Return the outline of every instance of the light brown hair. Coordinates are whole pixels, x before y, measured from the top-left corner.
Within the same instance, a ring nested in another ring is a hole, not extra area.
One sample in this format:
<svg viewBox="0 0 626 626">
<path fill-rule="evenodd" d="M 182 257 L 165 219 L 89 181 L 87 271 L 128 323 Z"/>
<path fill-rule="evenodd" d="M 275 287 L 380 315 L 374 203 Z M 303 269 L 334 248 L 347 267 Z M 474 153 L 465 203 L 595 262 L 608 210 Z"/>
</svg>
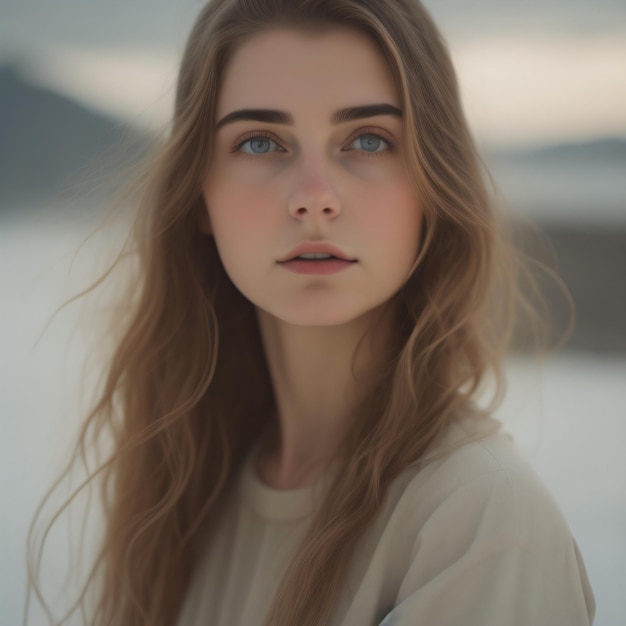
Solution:
<svg viewBox="0 0 626 626">
<path fill-rule="evenodd" d="M 273 601 L 265 626 L 318 626 L 329 621 L 351 558 L 372 522 L 392 481 L 404 470 L 419 463 L 453 418 L 481 414 L 473 398 L 489 373 L 497 379 L 494 407 L 502 391 L 502 366 L 522 298 L 518 282 L 519 262 L 487 193 L 485 173 L 464 118 L 455 73 L 442 37 L 418 0 L 213 0 L 200 12 L 189 38 L 180 68 L 172 129 L 146 180 L 133 231 L 138 273 L 102 390 L 82 429 L 80 448 L 84 453 L 88 438 L 107 433 L 113 443 L 110 455 L 90 477 L 87 487 L 100 480 L 106 527 L 96 562 L 79 601 L 91 587 L 96 600 L 88 616 L 94 626 L 174 625 L 197 560 L 199 549 L 219 512 L 219 503 L 251 447 L 269 424 L 275 401 L 254 307 L 231 283 L 220 260 L 213 238 L 198 232 L 198 212 L 204 210 L 200 184 L 211 153 L 218 92 L 229 57 L 249 36 L 281 25 L 309 32 L 339 27 L 357 29 L 371 38 L 387 61 L 401 98 L 407 160 L 424 215 L 421 247 L 412 276 L 388 304 L 397 322 L 386 365 L 353 415 L 336 456 L 338 470 L 324 500 Z M 245 372 L 245 393 L 241 392 L 241 372 Z"/>
</svg>

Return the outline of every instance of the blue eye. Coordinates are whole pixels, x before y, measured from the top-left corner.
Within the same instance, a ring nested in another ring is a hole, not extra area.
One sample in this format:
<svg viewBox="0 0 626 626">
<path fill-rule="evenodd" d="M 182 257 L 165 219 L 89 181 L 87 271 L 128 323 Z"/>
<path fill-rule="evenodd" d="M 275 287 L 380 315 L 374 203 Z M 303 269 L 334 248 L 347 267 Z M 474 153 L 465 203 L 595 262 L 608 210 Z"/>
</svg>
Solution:
<svg viewBox="0 0 626 626">
<path fill-rule="evenodd" d="M 358 136 L 350 145 L 352 146 L 361 140 L 361 146 L 354 149 L 360 149 L 364 152 L 372 154 L 375 153 L 383 152 L 391 147 L 389 143 L 379 135 L 372 133 L 368 133 Z"/>
<path fill-rule="evenodd" d="M 271 151 L 269 145 L 272 144 L 277 147 L 279 147 L 277 143 L 270 139 L 262 136 L 256 136 L 245 140 L 238 144 L 237 148 L 243 152 L 249 154 L 265 154 Z M 251 150 L 242 149 L 246 144 L 250 144 Z"/>
<path fill-rule="evenodd" d="M 277 142 L 273 140 L 262 131 L 256 131 L 256 132 L 243 137 L 232 147 L 232 152 L 239 152 L 254 157 L 279 152 L 287 152 Z M 374 156 L 383 156 L 384 153 L 393 150 L 394 146 L 391 142 L 380 135 L 373 132 L 363 133 L 355 138 L 348 146 L 347 151 L 354 151 L 367 157 Z M 356 145 L 358 141 L 361 145 Z"/>
</svg>

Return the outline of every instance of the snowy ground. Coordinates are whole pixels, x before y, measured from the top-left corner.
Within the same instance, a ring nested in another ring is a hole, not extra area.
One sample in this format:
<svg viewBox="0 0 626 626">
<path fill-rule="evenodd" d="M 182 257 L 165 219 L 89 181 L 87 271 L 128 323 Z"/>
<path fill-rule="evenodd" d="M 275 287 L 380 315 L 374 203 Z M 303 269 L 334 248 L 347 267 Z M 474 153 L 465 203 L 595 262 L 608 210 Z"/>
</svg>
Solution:
<svg viewBox="0 0 626 626">
<path fill-rule="evenodd" d="M 61 220 L 52 211 L 28 213 L 26 217 L 0 219 L 0 339 L 2 392 L 0 396 L 0 463 L 3 512 L 0 521 L 1 550 L 0 624 L 20 625 L 25 584 L 25 536 L 34 508 L 58 471 L 72 441 L 76 422 L 75 399 L 79 365 L 83 356 L 80 336 L 74 331 L 78 311 L 72 308 L 59 314 L 43 332 L 55 308 L 71 295 L 89 265 L 81 255 L 68 275 L 72 255 L 92 225 L 88 217 Z M 499 416 L 556 497 L 583 552 L 598 605 L 596 626 L 619 626 L 626 623 L 626 609 L 622 599 L 626 577 L 626 457 L 622 452 L 626 434 L 626 358 L 571 353 L 547 360 L 542 369 L 525 359 L 512 359 L 508 365 L 510 391 Z M 66 548 L 63 535 L 54 540 L 44 575 L 55 578 Z M 44 624 L 43 620 L 33 618 L 32 624 Z"/>
</svg>

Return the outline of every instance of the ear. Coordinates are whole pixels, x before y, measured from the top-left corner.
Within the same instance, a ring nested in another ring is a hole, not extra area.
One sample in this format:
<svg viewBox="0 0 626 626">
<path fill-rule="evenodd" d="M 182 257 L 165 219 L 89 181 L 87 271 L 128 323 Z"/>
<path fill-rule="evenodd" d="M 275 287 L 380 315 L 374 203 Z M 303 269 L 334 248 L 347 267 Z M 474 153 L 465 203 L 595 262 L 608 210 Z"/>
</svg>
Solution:
<svg viewBox="0 0 626 626">
<path fill-rule="evenodd" d="M 197 204 L 197 209 L 198 227 L 201 233 L 208 235 L 212 235 L 212 230 L 209 213 L 208 209 L 204 200 L 204 197 L 201 195 Z"/>
</svg>

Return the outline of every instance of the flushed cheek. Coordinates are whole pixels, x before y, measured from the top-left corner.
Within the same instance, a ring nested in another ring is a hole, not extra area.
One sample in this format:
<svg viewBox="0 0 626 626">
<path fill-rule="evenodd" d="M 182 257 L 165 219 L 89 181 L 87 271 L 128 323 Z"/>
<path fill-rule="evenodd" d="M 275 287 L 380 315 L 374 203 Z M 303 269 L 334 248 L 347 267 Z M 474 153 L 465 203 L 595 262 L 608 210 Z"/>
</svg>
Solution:
<svg viewBox="0 0 626 626">
<path fill-rule="evenodd" d="M 415 197 L 409 185 L 398 182 L 375 188 L 370 188 L 363 193 L 360 200 L 355 206 L 358 205 L 363 228 L 385 241 L 405 242 L 409 244 L 418 241 L 421 221 L 421 209 L 419 200 Z"/>
<path fill-rule="evenodd" d="M 216 244 L 227 273 L 233 282 L 244 292 L 257 271 L 262 271 L 265 266 L 259 259 L 266 259 L 268 265 L 272 263 L 274 253 L 269 230 L 267 204 L 259 198 L 258 194 L 232 189 L 226 190 L 222 187 L 218 189 L 213 189 L 207 198 L 212 229 Z"/>
<path fill-rule="evenodd" d="M 226 229 L 241 233 L 246 232 L 258 232 L 266 228 L 268 222 L 271 218 L 271 207 L 276 207 L 276 200 L 271 192 L 262 188 L 257 185 L 253 188 L 239 185 L 226 188 L 213 189 L 209 196 L 208 204 L 210 208 L 211 219 L 216 229 Z"/>
</svg>

